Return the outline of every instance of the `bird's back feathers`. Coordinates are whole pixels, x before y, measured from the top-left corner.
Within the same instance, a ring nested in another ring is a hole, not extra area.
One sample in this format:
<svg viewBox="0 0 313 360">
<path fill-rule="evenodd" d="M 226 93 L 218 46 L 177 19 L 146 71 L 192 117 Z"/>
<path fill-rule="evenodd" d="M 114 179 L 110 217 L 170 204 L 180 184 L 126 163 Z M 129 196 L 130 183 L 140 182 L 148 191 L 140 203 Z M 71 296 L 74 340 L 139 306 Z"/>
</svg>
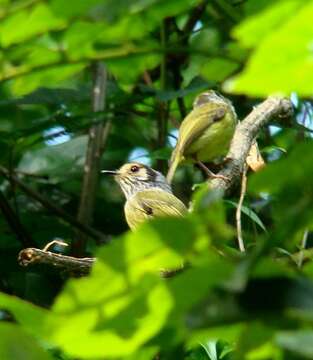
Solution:
<svg viewBox="0 0 313 360">
<path fill-rule="evenodd" d="M 175 148 L 172 154 L 170 162 L 170 167 L 167 176 L 167 181 L 171 183 L 177 167 L 179 163 L 183 160 L 186 155 L 192 157 L 203 145 L 203 143 L 210 142 L 210 129 L 212 126 L 212 136 L 215 132 L 214 129 L 220 127 L 219 122 L 223 122 L 229 109 L 228 104 L 218 103 L 207 103 L 195 108 L 187 115 L 180 127 L 178 140 Z M 211 155 L 209 150 L 208 152 L 206 160 L 210 160 Z M 230 114 L 231 117 L 234 114 Z"/>
</svg>

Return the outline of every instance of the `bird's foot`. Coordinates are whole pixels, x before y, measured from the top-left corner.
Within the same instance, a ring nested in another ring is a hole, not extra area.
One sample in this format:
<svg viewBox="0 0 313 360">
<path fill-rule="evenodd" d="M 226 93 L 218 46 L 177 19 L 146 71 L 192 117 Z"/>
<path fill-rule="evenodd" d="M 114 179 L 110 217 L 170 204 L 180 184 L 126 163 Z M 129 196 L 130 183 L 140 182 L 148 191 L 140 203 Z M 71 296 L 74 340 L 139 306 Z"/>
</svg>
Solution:
<svg viewBox="0 0 313 360">
<path fill-rule="evenodd" d="M 229 181 L 229 178 L 225 176 L 220 174 L 216 174 L 206 167 L 202 162 L 198 161 L 198 164 L 201 169 L 205 172 L 208 177 L 208 178 L 212 179 L 213 178 L 217 179 L 221 179 L 225 181 Z"/>
</svg>

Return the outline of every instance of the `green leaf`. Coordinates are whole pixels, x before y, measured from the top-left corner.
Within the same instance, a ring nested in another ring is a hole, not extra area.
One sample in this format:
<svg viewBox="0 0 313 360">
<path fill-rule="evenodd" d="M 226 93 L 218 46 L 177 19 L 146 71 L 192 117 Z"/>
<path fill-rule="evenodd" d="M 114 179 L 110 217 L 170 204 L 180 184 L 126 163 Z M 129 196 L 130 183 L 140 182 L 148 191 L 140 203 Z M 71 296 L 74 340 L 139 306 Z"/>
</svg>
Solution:
<svg viewBox="0 0 313 360">
<path fill-rule="evenodd" d="M 268 8 L 254 19 L 248 20 L 244 23 L 233 33 L 239 37 L 243 45 L 255 46 L 255 50 L 252 54 L 246 67 L 239 75 L 228 81 L 224 85 L 224 90 L 236 93 L 244 93 L 253 96 L 266 96 L 272 93 L 279 93 L 287 95 L 291 92 L 295 91 L 304 96 L 308 96 L 312 93 L 313 73 L 313 64 L 311 60 L 311 45 L 313 37 L 313 31 L 311 25 L 311 21 L 313 14 L 313 1 L 306 2 L 294 0 L 286 0 L 274 5 L 270 8 Z M 271 31 L 274 27 L 276 31 Z"/>
<path fill-rule="evenodd" d="M 273 329 L 265 325 L 260 322 L 250 322 L 243 330 L 239 337 L 238 341 L 237 350 L 236 354 L 238 359 L 241 358 L 246 358 L 247 354 L 252 350 L 256 351 L 255 350 L 263 346 L 267 343 L 272 339 L 274 333 Z"/>
<path fill-rule="evenodd" d="M 11 91 L 17 96 L 26 94 L 31 92 L 37 88 L 43 86 L 55 87 L 63 83 L 75 74 L 79 72 L 85 67 L 85 63 L 80 64 L 68 65 L 63 65 L 55 66 L 55 64 L 51 64 L 51 67 L 43 66 L 43 69 L 36 69 L 36 66 L 29 68 L 25 75 L 23 71 L 21 72 L 20 77 L 16 78 L 12 84 Z"/>
<path fill-rule="evenodd" d="M 291 241 L 293 237 L 296 233 L 312 223 L 312 210 L 311 203 L 313 196 L 313 171 L 312 167 L 313 157 L 313 142 L 311 140 L 304 143 L 297 145 L 293 151 L 285 157 L 268 165 L 260 172 L 252 176 L 248 184 L 249 189 L 255 193 L 266 193 L 274 198 L 273 206 L 275 226 L 275 233 L 268 238 L 268 244 L 277 246 L 276 241 Z"/>
<path fill-rule="evenodd" d="M 278 333 L 275 338 L 277 344 L 284 349 L 291 351 L 296 354 L 311 358 L 313 357 L 313 330 L 299 330 L 297 331 L 286 331 Z"/>
<path fill-rule="evenodd" d="M 75 0 L 75 6 L 72 1 L 67 1 L 65 2 L 61 0 L 54 0 L 50 1 L 50 6 L 52 11 L 59 16 L 69 18 L 75 17 L 83 15 L 89 11 L 94 7 L 103 1 L 101 0 L 87 0 L 89 1 L 81 0 Z"/>
<path fill-rule="evenodd" d="M 217 347 L 217 341 L 208 341 L 207 343 L 203 344 L 201 344 L 202 346 L 205 350 L 207 354 L 209 359 L 212 360 L 218 360 Z"/>
<path fill-rule="evenodd" d="M 239 68 L 239 63 L 220 57 L 218 57 L 207 60 L 200 70 L 200 74 L 205 78 L 210 81 L 214 81 L 219 82 L 223 81 L 229 76 L 233 73 Z"/>
<path fill-rule="evenodd" d="M 90 101 L 90 89 L 86 88 L 75 89 L 65 88 L 55 88 L 51 89 L 43 87 L 39 87 L 33 92 L 21 97 L 15 98 L 11 98 L 7 100 L 0 100 L 0 106 L 11 104 L 17 104 L 21 105 L 32 104 L 42 104 L 49 105 L 56 104 L 54 105 L 69 104 L 73 104 L 84 101 Z"/>
<path fill-rule="evenodd" d="M 190 94 L 193 94 L 199 92 L 208 88 L 209 84 L 207 81 L 205 81 L 199 77 L 195 77 L 185 88 L 179 90 L 173 91 L 175 90 L 169 91 L 155 91 L 156 97 L 158 99 L 162 101 L 168 101 L 176 99 L 180 97 L 184 97 Z"/>
<path fill-rule="evenodd" d="M 0 30 L 1 37 L 0 38 L 0 42 L 4 48 L 26 40 L 33 36 L 44 33 L 50 30 L 62 29 L 66 23 L 62 18 L 56 17 L 47 4 L 40 3 L 28 10 L 20 11 L 8 17 L 1 23 Z"/>
<path fill-rule="evenodd" d="M 309 140 L 304 143 L 298 144 L 293 151 L 288 154 L 288 156 L 275 162 L 270 164 L 260 172 L 251 177 L 250 184 L 250 189 L 261 192 L 260 191 L 274 193 L 281 192 L 283 187 L 284 188 L 295 186 L 299 188 L 303 188 L 310 184 L 313 173 L 311 165 L 313 158 L 313 140 Z"/>
<path fill-rule="evenodd" d="M 304 4 L 301 0 L 280 0 L 271 4 L 271 6 L 266 7 L 262 12 L 249 17 L 233 30 L 233 36 L 238 39 L 244 47 L 252 47 L 259 44 L 262 40 L 268 36 L 271 36 L 273 31 L 282 26 L 293 17 L 295 12 Z"/>
<path fill-rule="evenodd" d="M 52 360 L 52 356 L 51 356 L 41 347 L 39 345 L 35 339 L 23 331 L 17 324 L 6 323 L 0 322 L 0 358 L 3 360 Z"/>
<path fill-rule="evenodd" d="M 70 174 L 76 174 L 81 171 L 84 163 L 85 151 L 87 144 L 87 136 L 81 136 L 61 144 L 32 151 L 27 151 L 23 156 L 20 162 L 18 169 L 23 172 L 40 175 L 46 175 L 51 177 L 51 180 L 60 181 Z"/>
<path fill-rule="evenodd" d="M 256 213 L 250 208 L 246 206 L 242 206 L 241 209 L 242 213 L 243 213 L 246 215 L 254 222 L 263 230 L 266 231 L 266 229 L 263 223 Z M 238 204 L 237 203 L 230 200 L 224 200 L 224 202 L 231 205 L 235 208 L 237 208 Z"/>
<path fill-rule="evenodd" d="M 193 248 L 195 235 L 194 230 L 186 220 L 180 219 L 160 219 L 144 225 L 135 233 L 129 233 L 99 251 L 97 261 L 90 276 L 86 278 L 70 281 L 63 292 L 59 295 L 53 309 L 56 313 L 66 317 L 67 321 L 60 327 L 55 328 L 51 341 L 56 343 L 72 356 L 89 357 L 114 357 L 130 355 L 165 326 L 168 316 L 174 305 L 174 301 L 172 291 L 160 277 L 159 273 L 160 269 L 181 267 L 184 255 Z M 100 343 L 106 343 L 105 347 L 96 345 Z M 82 329 L 78 332 L 74 330 L 78 328 Z"/>
<path fill-rule="evenodd" d="M 38 337 L 44 338 L 47 333 L 47 329 L 45 326 L 45 322 L 49 314 L 48 310 L 43 309 L 30 303 L 13 296 L 8 295 L 0 292 L 0 308 L 8 311 L 13 314 L 14 317 L 18 322 L 27 332 L 32 334 Z"/>
<path fill-rule="evenodd" d="M 63 39 L 64 44 L 72 60 L 73 59 L 78 59 L 84 57 L 95 57 L 97 52 L 94 48 L 94 44 L 97 40 L 100 33 L 102 29 L 103 25 L 102 23 L 94 23 L 83 21 L 78 21 L 73 23 L 69 29 L 65 33 Z"/>
</svg>

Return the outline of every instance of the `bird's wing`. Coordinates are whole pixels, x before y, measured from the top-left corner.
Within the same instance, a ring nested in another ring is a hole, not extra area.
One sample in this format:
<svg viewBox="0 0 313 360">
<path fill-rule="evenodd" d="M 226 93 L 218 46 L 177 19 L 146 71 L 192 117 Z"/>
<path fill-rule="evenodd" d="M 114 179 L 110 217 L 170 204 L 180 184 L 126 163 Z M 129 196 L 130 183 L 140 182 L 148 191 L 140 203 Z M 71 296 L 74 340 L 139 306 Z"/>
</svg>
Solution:
<svg viewBox="0 0 313 360">
<path fill-rule="evenodd" d="M 186 151 L 191 144 L 199 137 L 214 123 L 222 119 L 225 115 L 227 110 L 226 106 L 222 104 L 217 104 L 210 103 L 194 108 L 187 116 L 182 123 L 180 127 L 179 134 L 176 146 L 172 154 L 170 161 L 170 165 L 169 170 L 167 176 L 167 181 L 171 183 L 178 165 L 181 161 Z"/>
<path fill-rule="evenodd" d="M 186 117 L 182 123 L 180 128 L 179 135 L 176 147 L 179 153 L 183 154 L 189 146 L 214 123 L 220 120 L 225 116 L 227 109 L 225 105 L 221 104 L 215 104 L 209 103 L 202 106 L 196 108 L 192 110 L 190 114 Z"/>
<path fill-rule="evenodd" d="M 146 218 L 156 217 L 161 216 L 183 216 L 187 211 L 185 206 L 177 197 L 170 193 L 161 190 L 155 189 L 149 190 L 144 190 L 137 193 L 132 199 L 132 206 L 141 211 Z"/>
</svg>

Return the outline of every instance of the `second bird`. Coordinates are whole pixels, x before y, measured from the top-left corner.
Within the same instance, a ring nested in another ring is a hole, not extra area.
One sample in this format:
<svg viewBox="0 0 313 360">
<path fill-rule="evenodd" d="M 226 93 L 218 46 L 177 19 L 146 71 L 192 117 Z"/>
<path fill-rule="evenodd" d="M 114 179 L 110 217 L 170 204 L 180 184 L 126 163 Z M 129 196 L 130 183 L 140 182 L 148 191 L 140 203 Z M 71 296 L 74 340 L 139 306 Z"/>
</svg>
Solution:
<svg viewBox="0 0 313 360">
<path fill-rule="evenodd" d="M 237 117 L 234 109 L 230 101 L 212 90 L 210 90 L 199 95 L 195 100 L 193 104 L 193 109 L 186 117 L 183 121 L 180 127 L 177 143 L 172 155 L 170 162 L 170 167 L 167 176 L 168 183 L 171 183 L 178 165 L 185 160 L 191 160 L 203 166 L 202 162 L 210 162 L 222 156 L 226 155 L 231 140 L 237 123 Z M 208 174 L 215 175 L 206 168 Z"/>
<path fill-rule="evenodd" d="M 159 172 L 145 165 L 138 163 L 126 163 L 119 170 L 113 171 L 104 170 L 103 173 L 114 175 L 116 181 L 117 181 L 125 195 L 126 201 L 124 208 L 126 220 L 130 228 L 133 230 L 140 224 L 145 221 L 154 217 L 171 216 L 183 216 L 187 211 L 185 205 L 173 194 L 170 186 L 163 175 Z"/>
</svg>

